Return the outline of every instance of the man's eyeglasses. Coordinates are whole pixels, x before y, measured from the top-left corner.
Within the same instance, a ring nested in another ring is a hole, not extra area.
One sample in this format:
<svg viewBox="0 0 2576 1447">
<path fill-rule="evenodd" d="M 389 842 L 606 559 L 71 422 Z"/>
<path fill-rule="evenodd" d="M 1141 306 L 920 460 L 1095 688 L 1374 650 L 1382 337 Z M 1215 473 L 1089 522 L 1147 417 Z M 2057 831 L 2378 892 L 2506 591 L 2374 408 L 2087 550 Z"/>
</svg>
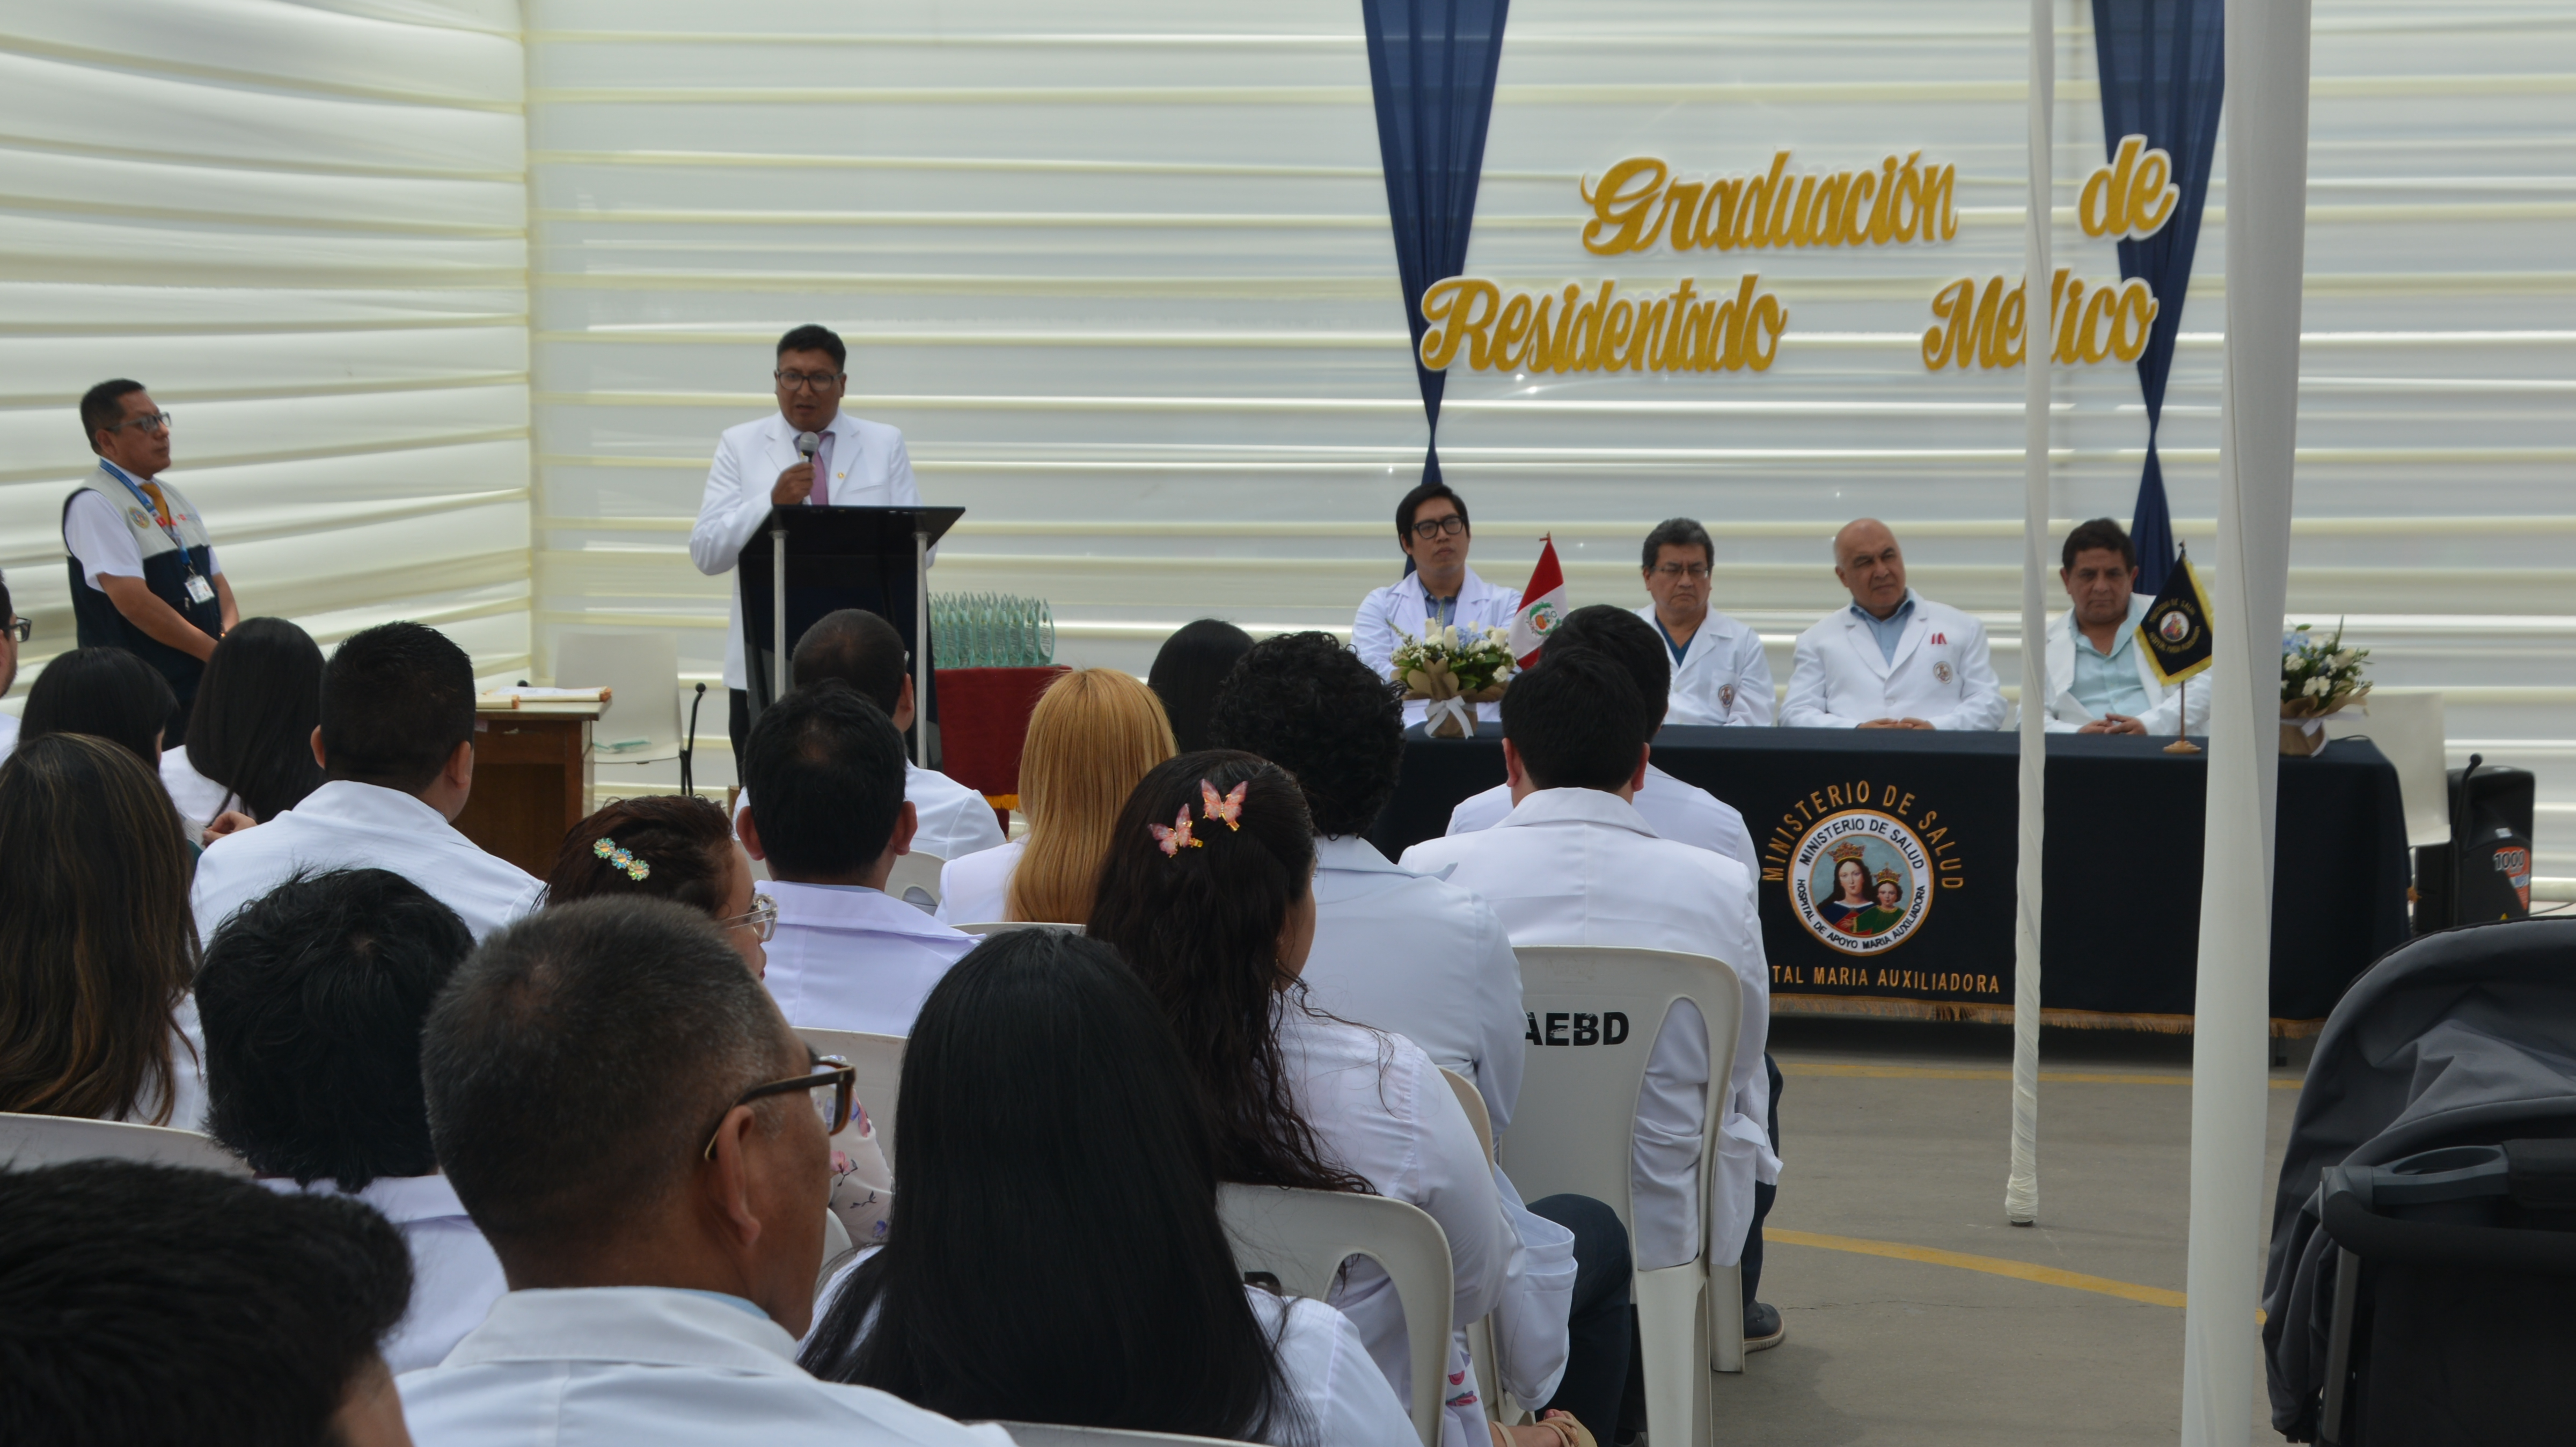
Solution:
<svg viewBox="0 0 2576 1447">
<path fill-rule="evenodd" d="M 1467 522 L 1463 517 L 1453 513 L 1445 517 L 1419 520 L 1410 525 L 1414 537 L 1428 541 L 1441 535 L 1458 536 L 1467 532 Z"/>
<path fill-rule="evenodd" d="M 1667 581 L 1685 578 L 1695 581 L 1706 579 L 1710 574 L 1709 565 L 1702 563 L 1662 563 L 1653 569 L 1654 575 Z"/>
<path fill-rule="evenodd" d="M 792 391 L 809 389 L 817 392 L 828 390 L 844 378 L 845 374 L 834 372 L 801 373 L 782 369 L 774 372 L 773 377 L 782 388 Z"/>
<path fill-rule="evenodd" d="M 768 1097 L 802 1091 L 810 1092 L 811 1103 L 828 1136 L 839 1133 L 850 1121 L 854 1107 L 855 1067 L 839 1057 L 816 1057 L 807 1075 L 757 1086 L 739 1096 L 726 1112 Z M 708 1139 L 703 1158 L 712 1160 L 724 1125 L 721 1117 Z"/>
<path fill-rule="evenodd" d="M 717 921 L 721 928 L 746 928 L 752 930 L 760 942 L 767 943 L 773 938 L 778 916 L 778 907 L 773 899 L 765 894 L 755 893 L 752 909 L 742 914 Z"/>
<path fill-rule="evenodd" d="M 163 430 L 170 428 L 174 419 L 169 412 L 154 412 L 126 418 L 107 430 L 116 431 L 135 429 L 146 431 Z"/>
<path fill-rule="evenodd" d="M 28 642 L 32 635 L 32 620 L 19 617 L 10 619 L 1 630 L 20 644 Z"/>
</svg>

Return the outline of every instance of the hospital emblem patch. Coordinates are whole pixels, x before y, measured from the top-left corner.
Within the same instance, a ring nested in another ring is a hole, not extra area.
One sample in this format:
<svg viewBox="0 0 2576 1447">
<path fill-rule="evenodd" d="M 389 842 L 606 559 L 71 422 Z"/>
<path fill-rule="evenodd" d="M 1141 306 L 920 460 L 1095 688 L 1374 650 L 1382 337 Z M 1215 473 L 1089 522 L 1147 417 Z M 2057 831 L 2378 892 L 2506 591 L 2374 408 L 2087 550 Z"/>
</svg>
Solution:
<svg viewBox="0 0 2576 1447">
<path fill-rule="evenodd" d="M 140 529 L 156 527 L 156 519 L 138 506 L 126 508 L 127 515 L 133 527 Z"/>
<path fill-rule="evenodd" d="M 1942 684 L 1952 683 L 1955 675 L 1951 665 L 1945 661 L 1936 662 L 1933 670 L 1935 678 Z"/>
<path fill-rule="evenodd" d="M 1721 685 L 1718 695 L 1718 699 L 1722 708 L 1731 708 L 1735 698 L 1735 687 L 1731 684 Z"/>
<path fill-rule="evenodd" d="M 1822 817 L 1798 840 L 1784 875 L 1793 909 L 1802 925 L 1820 942 L 1844 955 L 1873 956 L 1890 951 L 1918 930 L 1928 914 L 1934 875 L 1930 854 L 1914 830 L 1895 816 L 1870 809 L 1850 809 Z"/>
</svg>

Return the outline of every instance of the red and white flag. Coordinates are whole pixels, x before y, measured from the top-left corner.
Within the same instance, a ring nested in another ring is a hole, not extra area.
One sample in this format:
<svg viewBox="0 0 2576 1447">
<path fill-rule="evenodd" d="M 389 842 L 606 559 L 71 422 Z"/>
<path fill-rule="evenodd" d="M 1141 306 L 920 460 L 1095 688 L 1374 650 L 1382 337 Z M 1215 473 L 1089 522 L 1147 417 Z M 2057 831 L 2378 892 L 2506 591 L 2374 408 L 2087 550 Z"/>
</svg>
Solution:
<svg viewBox="0 0 2576 1447">
<path fill-rule="evenodd" d="M 1567 593 L 1560 565 L 1550 537 L 1543 539 L 1542 551 L 1530 579 L 1522 593 L 1522 604 L 1510 625 L 1508 645 L 1518 667 L 1527 668 L 1535 662 L 1539 650 L 1567 610 Z"/>
</svg>

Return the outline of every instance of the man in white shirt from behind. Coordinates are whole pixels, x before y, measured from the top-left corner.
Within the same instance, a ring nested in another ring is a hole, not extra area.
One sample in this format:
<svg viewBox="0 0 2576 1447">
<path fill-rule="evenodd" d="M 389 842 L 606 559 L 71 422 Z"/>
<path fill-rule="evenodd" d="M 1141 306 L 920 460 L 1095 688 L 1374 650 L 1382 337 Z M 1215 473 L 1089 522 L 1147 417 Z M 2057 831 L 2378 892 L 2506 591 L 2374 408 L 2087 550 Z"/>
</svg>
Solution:
<svg viewBox="0 0 2576 1447">
<path fill-rule="evenodd" d="M 198 862 L 190 898 L 201 938 L 211 938 L 230 913 L 298 873 L 344 868 L 383 868 L 413 881 L 460 916 L 477 939 L 538 907 L 543 882 L 480 848 L 451 826 L 470 796 L 474 774 L 475 689 L 471 661 L 454 643 L 422 624 L 397 621 L 365 630 L 342 643 L 325 668 L 315 752 L 327 780 L 301 802 L 259 827 L 239 830 L 213 842 Z"/>
<path fill-rule="evenodd" d="M 1792 676 L 1781 714 L 1782 726 L 1978 730 L 2000 729 L 2008 716 L 1982 625 L 1970 613 L 1918 596 L 1908 587 L 1903 553 L 1888 527 L 1874 519 L 1859 519 L 1845 526 L 1833 539 L 1834 571 L 1853 601 L 1804 631 L 1795 644 Z"/>
<path fill-rule="evenodd" d="M 807 1330 L 823 1251 L 831 1134 L 848 1112 L 847 1076 L 819 1066 L 705 916 L 662 900 L 590 899 L 547 911 L 488 941 L 454 977 L 423 1030 L 422 1066 L 435 1145 L 459 1196 L 501 1260 L 512 1289 L 440 1365 L 399 1378 L 406 1418 L 418 1447 L 619 1443 L 623 1447 L 757 1440 L 770 1447 L 1009 1443 L 1000 1427 L 966 1427 L 873 1389 L 817 1381 L 795 1364 L 796 1339 Z"/>
<path fill-rule="evenodd" d="M 1774 721 L 1774 686 L 1760 636 L 1752 628 L 1710 607 L 1714 545 L 1703 525 L 1691 518 L 1673 518 L 1657 525 L 1643 540 L 1642 576 L 1651 601 L 1634 613 L 1656 628 L 1670 656 L 1671 705 L 1664 722 L 1708 726 L 1768 726 Z"/>
<path fill-rule="evenodd" d="M 1504 760 L 1516 804 L 1511 816 L 1492 829 L 1426 841 L 1407 851 L 1401 863 L 1420 872 L 1450 867 L 1449 881 L 1478 891 L 1500 916 L 1515 946 L 1615 946 L 1708 955 L 1732 967 L 1741 987 L 1741 1020 L 1714 1153 L 1711 1199 L 1701 1202 L 1694 1167 L 1702 1157 L 1701 1112 L 1710 1069 L 1710 1045 L 1702 1013 L 1688 1001 L 1677 1002 L 1654 1038 L 1634 1130 L 1631 1225 L 1638 1271 L 1688 1263 L 1704 1248 L 1715 1266 L 1737 1265 L 1754 1218 L 1758 1182 L 1776 1182 L 1779 1163 L 1767 1136 L 1768 1091 L 1762 1065 L 1768 1020 L 1768 975 L 1750 874 L 1723 855 L 1658 837 L 1631 803 L 1647 766 L 1650 715 L 1625 669 L 1595 649 L 1558 645 L 1514 681 L 1504 700 Z M 1780 1332 L 1776 1310 L 1747 1301 L 1747 1347 L 1775 1344 Z"/>
<path fill-rule="evenodd" d="M 752 731 L 741 766 L 752 804 L 737 815 L 736 828 L 750 856 L 767 861 L 778 915 L 764 981 L 786 1018 L 800 1027 L 907 1036 L 922 1001 L 950 966 L 977 941 L 883 891 L 896 859 L 908 851 L 916 830 L 916 807 L 905 799 L 902 737 L 875 704 L 842 682 L 829 681 L 793 690 L 763 710 Z"/>
<path fill-rule="evenodd" d="M 1473 533 L 1463 499 L 1443 482 L 1425 480 L 1398 502 L 1395 515 L 1396 534 L 1413 570 L 1397 582 L 1371 591 L 1355 613 L 1351 648 L 1379 679 L 1391 677 L 1393 653 L 1407 637 L 1420 639 L 1451 625 L 1466 635 L 1491 627 L 1508 627 L 1522 605 L 1518 591 L 1488 584 L 1466 564 Z M 1406 724 L 1423 723 L 1428 704 L 1415 699 L 1403 705 Z M 1476 704 L 1479 721 L 1498 720 L 1497 704 Z"/>
<path fill-rule="evenodd" d="M 507 1290 L 502 1267 L 437 1166 L 417 1067 L 421 1026 L 437 994 L 474 945 L 462 921 L 416 885 L 383 870 L 347 870 L 294 880 L 240 910 L 209 943 L 195 988 L 204 1028 L 209 1134 L 246 1161 L 273 1191 L 353 1197 L 378 1210 L 402 1232 L 413 1261 L 413 1288 L 407 1314 L 381 1351 L 393 1373 L 436 1365 Z"/>
<path fill-rule="evenodd" d="M 2138 572 L 2133 542 L 2117 522 L 2103 517 L 2073 528 L 2062 548 L 2061 582 L 2073 606 L 2046 626 L 2044 654 L 2049 695 L 2044 727 L 2050 732 L 2175 736 L 2181 732 L 2206 734 L 2211 689 L 2192 692 L 2164 684 L 2154 673 L 2136 633 L 2153 599 L 2134 590 Z M 2188 723 L 2183 716 L 2185 693 L 2189 703 Z"/>
</svg>

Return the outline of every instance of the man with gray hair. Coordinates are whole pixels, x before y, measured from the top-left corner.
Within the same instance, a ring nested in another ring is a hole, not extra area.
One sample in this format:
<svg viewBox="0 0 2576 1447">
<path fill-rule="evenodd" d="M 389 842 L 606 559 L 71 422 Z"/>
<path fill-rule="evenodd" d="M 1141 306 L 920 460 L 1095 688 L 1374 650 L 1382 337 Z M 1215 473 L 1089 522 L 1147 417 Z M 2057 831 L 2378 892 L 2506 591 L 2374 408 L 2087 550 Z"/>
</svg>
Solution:
<svg viewBox="0 0 2576 1447">
<path fill-rule="evenodd" d="M 1697 520 L 1676 517 L 1658 524 L 1643 540 L 1642 576 L 1652 602 L 1633 611 L 1656 627 L 1670 658 L 1669 710 L 1661 721 L 1666 724 L 1768 726 L 1774 721 L 1775 690 L 1759 634 L 1741 622 L 1711 608 L 1713 541 Z"/>
<path fill-rule="evenodd" d="M 1853 600 L 1806 630 L 1795 644 L 1792 675 L 1781 712 L 1783 726 L 1931 730 L 1990 730 L 2002 727 L 2010 712 L 1996 679 L 1983 626 L 1965 611 L 1918 596 L 1908 585 L 1904 555 L 1889 527 L 1866 517 L 1847 524 L 1833 540 L 1834 572 Z"/>
<path fill-rule="evenodd" d="M 795 1364 L 796 1338 L 809 1329 L 830 1185 L 828 1137 L 850 1118 L 852 1071 L 813 1056 L 705 916 L 663 900 L 612 896 L 551 909 L 495 934 L 458 970 L 425 1024 L 421 1054 L 432 1140 L 455 1191 L 501 1261 L 511 1289 L 439 1365 L 399 1378 L 411 1434 L 419 1445 L 614 1441 L 634 1447 L 726 1440 L 752 1429 L 767 1444 L 1009 1444 L 999 1427 L 968 1428 L 873 1389 L 817 1381 Z"/>
</svg>

